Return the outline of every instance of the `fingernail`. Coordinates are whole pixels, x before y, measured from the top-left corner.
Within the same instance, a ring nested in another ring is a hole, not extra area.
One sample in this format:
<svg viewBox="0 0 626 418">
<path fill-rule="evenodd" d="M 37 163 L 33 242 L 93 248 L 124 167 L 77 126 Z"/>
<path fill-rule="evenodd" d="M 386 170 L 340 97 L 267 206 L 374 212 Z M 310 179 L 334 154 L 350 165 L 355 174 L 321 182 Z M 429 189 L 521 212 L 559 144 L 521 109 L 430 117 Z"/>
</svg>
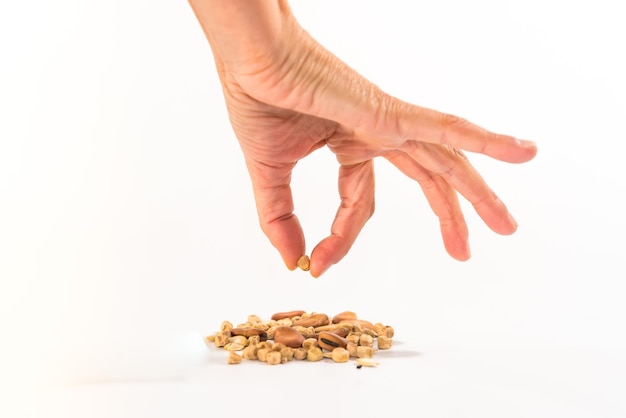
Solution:
<svg viewBox="0 0 626 418">
<path fill-rule="evenodd" d="M 527 148 L 534 148 L 536 147 L 536 143 L 534 141 L 519 139 L 517 141 L 520 146 Z"/>
</svg>

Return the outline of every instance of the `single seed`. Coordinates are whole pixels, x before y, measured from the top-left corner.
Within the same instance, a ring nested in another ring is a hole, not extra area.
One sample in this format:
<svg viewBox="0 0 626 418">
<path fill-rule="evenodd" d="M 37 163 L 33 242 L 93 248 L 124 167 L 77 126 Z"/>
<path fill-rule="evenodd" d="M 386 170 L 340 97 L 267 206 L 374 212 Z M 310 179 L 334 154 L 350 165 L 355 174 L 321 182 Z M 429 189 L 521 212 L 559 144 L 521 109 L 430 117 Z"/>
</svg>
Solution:
<svg viewBox="0 0 626 418">
<path fill-rule="evenodd" d="M 344 311 L 334 316 L 332 322 L 336 324 L 344 321 L 348 321 L 355 320 L 358 318 L 356 313 L 355 313 L 351 311 Z"/>
<path fill-rule="evenodd" d="M 233 351 L 230 351 L 227 360 L 227 364 L 240 364 L 242 360 L 242 356 Z"/>
<path fill-rule="evenodd" d="M 214 345 L 219 348 L 219 347 L 223 347 L 228 343 L 228 339 L 230 336 L 230 332 L 226 331 L 221 331 L 215 334 L 215 336 Z"/>
<path fill-rule="evenodd" d="M 374 350 L 373 347 L 363 346 L 358 346 L 357 349 L 357 357 L 360 358 L 372 358 L 374 354 Z"/>
<path fill-rule="evenodd" d="M 379 363 L 370 359 L 363 358 L 359 358 L 356 360 L 358 365 L 369 367 L 375 367 L 379 365 Z"/>
<path fill-rule="evenodd" d="M 283 363 L 294 360 L 294 349 L 290 347 L 285 347 L 280 350 L 281 358 L 281 362 Z"/>
<path fill-rule="evenodd" d="M 308 317 L 303 317 L 293 322 L 293 326 L 314 327 L 314 328 L 329 324 L 330 320 L 327 315 L 322 313 L 317 313 L 319 314 L 314 314 Z"/>
<path fill-rule="evenodd" d="M 253 345 L 252 345 L 245 348 L 244 349 L 241 354 L 244 359 L 251 360 L 257 360 L 257 350 L 258 350 L 257 346 Z"/>
<path fill-rule="evenodd" d="M 299 360 L 303 360 L 307 358 L 307 351 L 305 348 L 302 347 L 294 349 L 294 359 Z"/>
<path fill-rule="evenodd" d="M 339 363 L 343 363 L 348 361 L 350 356 L 348 350 L 344 348 L 339 347 L 337 348 L 336 348 L 331 352 L 332 356 L 332 360 Z"/>
<path fill-rule="evenodd" d="M 378 338 L 377 343 L 377 347 L 382 350 L 390 349 L 392 346 L 392 339 L 386 336 L 382 335 L 381 334 Z"/>
<path fill-rule="evenodd" d="M 374 343 L 374 340 L 372 336 L 364 333 L 364 334 L 361 335 L 359 339 L 359 345 L 362 346 L 373 347 Z"/>
<path fill-rule="evenodd" d="M 237 343 L 227 343 L 224 347 L 225 350 L 230 351 L 238 351 L 243 350 L 244 346 L 243 344 Z"/>
<path fill-rule="evenodd" d="M 319 361 L 323 358 L 323 354 L 321 349 L 318 347 L 311 347 L 307 352 L 307 359 L 312 362 Z"/>
<path fill-rule="evenodd" d="M 291 319 L 295 317 L 300 316 L 306 312 L 302 310 L 293 310 L 295 311 L 282 312 L 273 314 L 271 318 L 273 320 L 278 320 L 287 318 Z"/>
<path fill-rule="evenodd" d="M 274 333 L 274 342 L 279 343 L 292 348 L 296 348 L 301 347 L 304 341 L 305 341 L 305 337 L 303 336 L 293 328 L 285 326 L 277 327 Z"/>
<path fill-rule="evenodd" d="M 272 352 L 270 350 L 266 348 L 261 348 L 263 349 L 258 349 L 256 354 L 258 359 L 259 360 L 265 362 L 267 358 L 268 353 Z"/>
<path fill-rule="evenodd" d="M 330 332 L 321 332 L 318 337 L 318 346 L 327 350 L 331 351 L 338 347 L 346 348 L 348 341 L 344 338 L 340 336 Z"/>
<path fill-rule="evenodd" d="M 266 354 L 266 363 L 267 363 L 271 365 L 276 365 L 281 363 L 281 353 L 278 351 L 273 351 Z"/>
<path fill-rule="evenodd" d="M 260 316 L 254 314 L 248 316 L 248 322 L 252 324 L 262 324 L 263 320 L 260 317 Z"/>
<path fill-rule="evenodd" d="M 267 333 L 265 330 L 258 328 L 251 328 L 253 327 L 243 328 L 237 327 L 230 330 L 231 335 L 236 336 L 245 336 L 243 337 L 259 336 L 260 340 L 267 340 Z"/>
<path fill-rule="evenodd" d="M 308 338 L 302 343 L 302 347 L 306 350 L 308 350 L 312 347 L 317 347 L 318 343 L 318 339 L 316 338 Z"/>
<path fill-rule="evenodd" d="M 304 271 L 309 271 L 310 267 L 310 260 L 308 256 L 306 255 L 304 255 L 300 257 L 297 262 L 297 266 Z"/>
</svg>

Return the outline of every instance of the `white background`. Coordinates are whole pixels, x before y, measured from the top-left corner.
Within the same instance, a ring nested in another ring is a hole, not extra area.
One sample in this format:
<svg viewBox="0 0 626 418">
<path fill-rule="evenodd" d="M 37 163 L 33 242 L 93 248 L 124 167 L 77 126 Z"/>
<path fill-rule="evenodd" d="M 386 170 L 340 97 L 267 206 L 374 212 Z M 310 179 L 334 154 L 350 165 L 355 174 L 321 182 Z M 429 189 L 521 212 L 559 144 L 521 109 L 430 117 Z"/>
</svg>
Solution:
<svg viewBox="0 0 626 418">
<path fill-rule="evenodd" d="M 271 417 L 297 410 L 298 416 L 318 416 L 322 404 L 352 416 L 397 413 L 427 417 L 626 417 L 626 361 L 624 259 L 624 152 L 626 108 L 623 13 L 618 2 L 466 1 L 291 1 L 299 22 L 330 50 L 389 93 L 411 102 L 462 116 L 489 129 L 537 141 L 540 150 L 534 161 L 516 166 L 468 155 L 521 224 L 515 236 L 493 235 L 466 203 L 473 258 L 464 264 L 453 260 L 443 250 L 437 223 L 417 185 L 382 160 L 377 162 L 377 211 L 346 258 L 316 281 L 302 271 L 289 272 L 258 227 L 249 179 L 226 113 L 207 41 L 186 1 L 33 1 L 0 4 L 0 415 L 4 417 L 201 417 L 227 413 Z M 377 370 L 317 362 L 271 367 L 255 363 L 227 367 L 224 352 L 204 347 L 202 337 L 217 330 L 224 319 L 242 323 L 249 313 L 268 318 L 274 312 L 295 309 L 335 313 L 348 309 L 396 328 L 396 347 L 380 356 Z M 328 233 L 337 205 L 335 159 L 325 148 L 299 163 L 293 181 L 296 210 L 305 230 L 309 249 Z"/>
</svg>

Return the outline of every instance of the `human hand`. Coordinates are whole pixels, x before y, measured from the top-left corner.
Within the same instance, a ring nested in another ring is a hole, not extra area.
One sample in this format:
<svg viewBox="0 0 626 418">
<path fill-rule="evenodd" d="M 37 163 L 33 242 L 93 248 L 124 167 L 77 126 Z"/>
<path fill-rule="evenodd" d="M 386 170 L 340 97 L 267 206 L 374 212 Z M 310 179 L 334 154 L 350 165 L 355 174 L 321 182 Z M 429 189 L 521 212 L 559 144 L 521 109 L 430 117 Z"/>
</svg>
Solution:
<svg viewBox="0 0 626 418">
<path fill-rule="evenodd" d="M 226 2 L 215 0 L 190 0 L 211 46 L 222 85 L 230 120 L 243 152 L 251 179 L 261 228 L 282 257 L 288 269 L 295 269 L 298 258 L 305 253 L 305 237 L 294 210 L 290 184 L 292 170 L 298 161 L 325 145 L 335 154 L 339 163 L 339 193 L 341 202 L 328 236 L 315 246 L 311 254 L 311 275 L 318 277 L 346 255 L 361 230 L 374 211 L 374 183 L 373 158 L 384 157 L 403 173 L 418 182 L 439 222 L 445 249 L 456 260 L 467 260 L 470 256 L 467 227 L 456 192 L 469 200 L 487 226 L 498 234 L 512 234 L 518 225 L 503 204 L 465 157 L 463 150 L 480 153 L 510 163 L 526 162 L 534 157 L 537 150 L 534 143 L 491 132 L 460 118 L 404 102 L 383 92 L 321 46 L 299 26 L 285 1 L 233 0 Z"/>
</svg>

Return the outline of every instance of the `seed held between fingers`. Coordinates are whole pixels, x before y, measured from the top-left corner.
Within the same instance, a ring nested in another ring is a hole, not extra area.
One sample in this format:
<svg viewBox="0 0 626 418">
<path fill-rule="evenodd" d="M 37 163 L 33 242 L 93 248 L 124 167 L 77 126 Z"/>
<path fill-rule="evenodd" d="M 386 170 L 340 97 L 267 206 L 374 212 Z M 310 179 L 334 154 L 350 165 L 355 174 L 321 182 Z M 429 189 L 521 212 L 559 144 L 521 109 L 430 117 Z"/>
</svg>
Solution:
<svg viewBox="0 0 626 418">
<path fill-rule="evenodd" d="M 309 271 L 310 269 L 310 260 L 308 256 L 307 255 L 303 255 L 298 259 L 297 264 L 297 265 L 301 270 L 305 271 Z"/>
</svg>

